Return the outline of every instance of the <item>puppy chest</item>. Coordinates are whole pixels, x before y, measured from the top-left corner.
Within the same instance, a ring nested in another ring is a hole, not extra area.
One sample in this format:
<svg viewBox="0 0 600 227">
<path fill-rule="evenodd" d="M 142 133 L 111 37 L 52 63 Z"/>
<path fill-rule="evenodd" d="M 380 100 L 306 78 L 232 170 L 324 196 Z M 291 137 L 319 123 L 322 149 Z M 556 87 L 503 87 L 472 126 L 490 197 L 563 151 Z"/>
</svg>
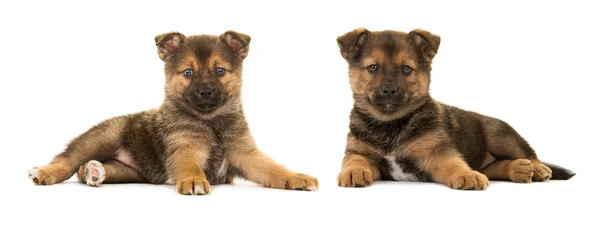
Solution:
<svg viewBox="0 0 600 227">
<path fill-rule="evenodd" d="M 400 158 L 396 156 L 385 156 L 385 161 L 388 166 L 387 171 L 389 175 L 393 180 L 402 181 L 419 181 L 419 177 L 415 175 L 415 169 L 412 163 L 407 160 Z"/>
<path fill-rule="evenodd" d="M 204 171 L 208 179 L 209 183 L 213 184 L 213 185 L 226 183 L 227 179 L 228 164 L 226 160 L 222 149 L 218 148 L 213 148 L 210 153 L 209 157 L 205 162 L 203 171 Z"/>
</svg>

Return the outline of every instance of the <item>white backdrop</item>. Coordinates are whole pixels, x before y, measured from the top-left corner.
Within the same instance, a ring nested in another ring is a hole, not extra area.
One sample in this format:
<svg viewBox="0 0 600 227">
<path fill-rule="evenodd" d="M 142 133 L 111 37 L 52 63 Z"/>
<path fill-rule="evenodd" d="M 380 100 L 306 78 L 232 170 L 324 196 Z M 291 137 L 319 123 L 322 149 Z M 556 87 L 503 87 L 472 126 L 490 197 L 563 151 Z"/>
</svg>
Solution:
<svg viewBox="0 0 600 227">
<path fill-rule="evenodd" d="M 599 198 L 594 192 L 598 153 L 598 63 L 598 7 L 587 2 L 569 1 L 510 2 L 402 1 L 308 1 L 263 3 L 219 1 L 95 2 L 18 1 L 0 3 L 0 98 L 2 105 L 0 121 L 2 194 L 0 226 L 15 220 L 21 226 L 32 224 L 91 225 L 159 224 L 200 226 L 215 223 L 286 226 L 322 226 L 326 221 L 340 225 L 388 224 L 393 225 L 455 225 L 556 224 L 560 226 L 585 221 L 597 223 L 583 204 L 596 204 Z M 34 187 L 25 174 L 31 166 L 45 164 L 73 138 L 94 124 L 109 117 L 157 107 L 162 102 L 164 79 L 161 60 L 157 56 L 153 38 L 160 33 L 178 31 L 187 34 L 220 34 L 229 28 L 252 36 L 249 55 L 245 62 L 243 94 L 245 113 L 259 148 L 293 170 L 319 177 L 321 187 L 318 192 L 292 192 L 259 188 L 251 184 L 214 187 L 211 195 L 200 197 L 179 196 L 172 186 L 128 185 L 105 185 L 99 188 L 90 188 L 75 181 L 48 187 Z M 365 27 L 373 31 L 387 29 L 406 31 L 421 27 L 442 36 L 442 43 L 433 64 L 431 95 L 439 101 L 500 118 L 508 122 L 530 142 L 542 160 L 568 167 L 579 174 L 571 180 L 526 185 L 494 182 L 486 192 L 459 192 L 438 184 L 385 182 L 363 189 L 338 189 L 336 181 L 342 158 L 352 102 L 345 61 L 339 54 L 336 37 L 358 27 Z"/>
</svg>

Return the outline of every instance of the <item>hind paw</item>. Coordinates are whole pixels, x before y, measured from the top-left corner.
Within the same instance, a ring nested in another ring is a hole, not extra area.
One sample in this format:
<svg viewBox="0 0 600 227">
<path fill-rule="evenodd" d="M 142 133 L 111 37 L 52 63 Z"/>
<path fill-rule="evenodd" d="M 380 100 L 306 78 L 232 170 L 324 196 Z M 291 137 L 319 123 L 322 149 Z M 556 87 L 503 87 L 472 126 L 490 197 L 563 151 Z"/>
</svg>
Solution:
<svg viewBox="0 0 600 227">
<path fill-rule="evenodd" d="M 516 183 L 531 183 L 532 181 L 532 177 L 535 173 L 533 171 L 534 167 L 531 161 L 527 159 L 519 159 L 515 160 L 510 163 L 509 176 L 510 180 Z"/>
<path fill-rule="evenodd" d="M 106 176 L 106 173 L 102 163 L 101 163 L 97 161 L 93 160 L 88 162 L 85 166 L 84 180 L 86 183 L 88 185 L 96 187 L 100 186 L 104 180 Z"/>
<path fill-rule="evenodd" d="M 552 178 L 552 172 L 550 168 L 545 165 L 541 163 L 534 163 L 533 166 L 533 181 L 546 181 Z"/>
</svg>

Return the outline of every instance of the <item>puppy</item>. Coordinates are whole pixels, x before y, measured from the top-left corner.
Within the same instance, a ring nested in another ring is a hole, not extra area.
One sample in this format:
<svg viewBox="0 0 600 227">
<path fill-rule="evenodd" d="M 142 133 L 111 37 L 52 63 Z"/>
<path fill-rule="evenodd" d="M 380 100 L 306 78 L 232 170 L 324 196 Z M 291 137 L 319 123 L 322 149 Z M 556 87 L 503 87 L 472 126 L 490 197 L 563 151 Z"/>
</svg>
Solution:
<svg viewBox="0 0 600 227">
<path fill-rule="evenodd" d="M 187 37 L 177 32 L 162 34 L 155 37 L 159 57 L 163 60 L 166 81 L 164 101 L 160 108 L 117 117 L 103 121 L 73 140 L 63 153 L 58 154 L 48 165 L 30 170 L 29 175 L 36 185 L 51 185 L 69 179 L 76 171 L 80 180 L 92 186 L 98 186 L 104 183 L 133 183 L 174 184 L 178 193 L 186 195 L 202 195 L 210 193 L 211 185 L 231 183 L 235 177 L 240 177 L 270 188 L 302 190 L 316 190 L 319 184 L 315 178 L 290 171 L 258 150 L 249 129 L 242 110 L 241 95 L 243 61 L 247 56 L 251 39 L 248 35 L 232 31 L 228 31 L 219 36 L 201 35 Z"/>
<path fill-rule="evenodd" d="M 341 54 L 348 64 L 350 82 L 353 94 L 354 104 L 350 117 L 350 131 L 347 138 L 347 145 L 338 184 L 344 187 L 360 187 L 367 186 L 378 180 L 419 181 L 432 181 L 445 184 L 454 189 L 468 189 L 483 190 L 488 187 L 488 180 L 508 180 L 520 183 L 553 179 L 570 179 L 575 173 L 560 167 L 542 163 L 529 145 L 513 128 L 503 121 L 443 104 L 432 99 L 429 94 L 431 64 L 440 44 L 440 37 L 424 30 L 417 29 L 408 33 L 393 31 L 372 32 L 360 27 L 337 38 Z"/>
</svg>

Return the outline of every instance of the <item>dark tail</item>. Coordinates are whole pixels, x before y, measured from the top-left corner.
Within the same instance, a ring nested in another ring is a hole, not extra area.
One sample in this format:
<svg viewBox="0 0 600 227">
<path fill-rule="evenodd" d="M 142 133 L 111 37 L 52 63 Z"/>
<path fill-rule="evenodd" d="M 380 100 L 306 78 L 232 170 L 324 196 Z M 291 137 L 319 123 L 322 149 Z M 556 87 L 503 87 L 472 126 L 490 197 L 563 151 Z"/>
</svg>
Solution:
<svg viewBox="0 0 600 227">
<path fill-rule="evenodd" d="M 549 167 L 552 171 L 552 175 L 551 179 L 554 180 L 567 180 L 573 177 L 573 176 L 577 174 L 567 169 L 553 164 L 542 162 L 544 164 Z"/>
</svg>

